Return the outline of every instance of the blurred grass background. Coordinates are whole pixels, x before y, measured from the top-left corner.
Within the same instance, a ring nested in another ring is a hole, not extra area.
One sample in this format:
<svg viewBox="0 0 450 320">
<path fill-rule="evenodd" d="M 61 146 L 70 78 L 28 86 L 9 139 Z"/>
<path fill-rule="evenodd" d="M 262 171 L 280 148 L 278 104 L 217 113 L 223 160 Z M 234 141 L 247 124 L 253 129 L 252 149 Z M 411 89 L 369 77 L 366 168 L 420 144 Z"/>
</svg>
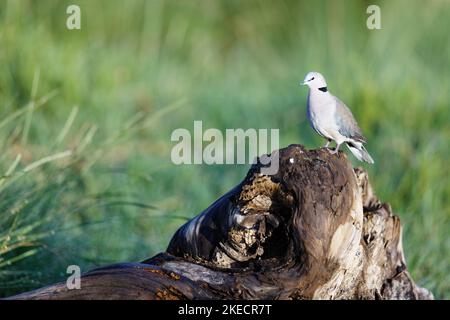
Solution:
<svg viewBox="0 0 450 320">
<path fill-rule="evenodd" d="M 297 85 L 308 71 L 315 70 L 324 73 L 331 90 L 350 106 L 369 142 L 367 146 L 376 163 L 367 167 L 373 184 L 381 199 L 390 203 L 403 222 L 406 259 L 413 278 L 440 298 L 450 298 L 449 255 L 450 208 L 449 204 L 450 76 L 450 1 L 267 1 L 263 0 L 179 1 L 144 0 L 110 1 L 3 0 L 0 4 L 0 219 L 0 297 L 65 279 L 67 265 L 78 264 L 84 272 L 95 266 L 120 261 L 139 261 L 165 249 L 172 234 L 185 220 L 195 215 L 241 180 L 249 166 L 175 166 L 170 162 L 171 132 L 177 128 L 193 129 L 193 120 L 202 120 L 204 128 L 280 128 L 280 147 L 299 142 L 312 149 L 324 143 L 308 125 L 305 115 L 306 89 Z M 67 6 L 74 3 L 81 7 L 83 29 L 71 32 L 65 28 Z M 382 30 L 369 31 L 366 27 L 366 7 L 373 2 L 381 6 Z"/>
</svg>

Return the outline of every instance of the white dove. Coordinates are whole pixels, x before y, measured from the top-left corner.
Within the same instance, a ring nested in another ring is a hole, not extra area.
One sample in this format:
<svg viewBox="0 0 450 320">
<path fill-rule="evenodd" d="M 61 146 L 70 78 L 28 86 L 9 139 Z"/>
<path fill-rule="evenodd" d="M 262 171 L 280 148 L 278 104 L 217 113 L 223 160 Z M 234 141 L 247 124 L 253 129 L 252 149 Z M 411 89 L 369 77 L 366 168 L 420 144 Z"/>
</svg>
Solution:
<svg viewBox="0 0 450 320">
<path fill-rule="evenodd" d="M 317 133 L 328 140 L 325 146 L 326 148 L 333 139 L 336 143 L 336 149 L 330 153 L 337 153 L 341 144 L 345 143 L 349 149 L 358 160 L 373 164 L 374 161 L 363 145 L 366 141 L 360 129 L 349 108 L 341 101 L 327 90 L 327 84 L 324 77 L 319 72 L 309 72 L 301 84 L 309 86 L 309 92 L 307 102 L 307 116 L 311 125 Z"/>
</svg>

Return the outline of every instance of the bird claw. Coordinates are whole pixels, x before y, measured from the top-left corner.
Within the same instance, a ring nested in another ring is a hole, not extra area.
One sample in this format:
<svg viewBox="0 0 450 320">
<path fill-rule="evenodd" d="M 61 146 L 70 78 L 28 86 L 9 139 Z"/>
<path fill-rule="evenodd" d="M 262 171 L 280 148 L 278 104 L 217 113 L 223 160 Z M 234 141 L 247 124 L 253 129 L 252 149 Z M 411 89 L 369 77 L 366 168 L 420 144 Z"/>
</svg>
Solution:
<svg viewBox="0 0 450 320">
<path fill-rule="evenodd" d="M 340 144 L 338 144 L 333 151 L 330 151 L 332 155 L 333 154 L 338 154 L 339 150 L 339 148 Z"/>
</svg>

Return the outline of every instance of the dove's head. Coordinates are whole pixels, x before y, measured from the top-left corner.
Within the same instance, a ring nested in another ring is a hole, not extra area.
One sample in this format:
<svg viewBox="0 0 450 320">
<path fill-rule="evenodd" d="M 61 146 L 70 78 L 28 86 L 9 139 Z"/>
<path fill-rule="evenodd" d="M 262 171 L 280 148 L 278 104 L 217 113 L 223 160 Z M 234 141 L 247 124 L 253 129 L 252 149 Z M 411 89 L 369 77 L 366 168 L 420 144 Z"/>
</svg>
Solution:
<svg viewBox="0 0 450 320">
<path fill-rule="evenodd" d="M 327 86 L 325 79 L 320 73 L 316 72 L 309 72 L 306 76 L 303 82 L 301 82 L 301 85 L 306 85 L 311 89 L 313 89 L 326 88 Z"/>
</svg>

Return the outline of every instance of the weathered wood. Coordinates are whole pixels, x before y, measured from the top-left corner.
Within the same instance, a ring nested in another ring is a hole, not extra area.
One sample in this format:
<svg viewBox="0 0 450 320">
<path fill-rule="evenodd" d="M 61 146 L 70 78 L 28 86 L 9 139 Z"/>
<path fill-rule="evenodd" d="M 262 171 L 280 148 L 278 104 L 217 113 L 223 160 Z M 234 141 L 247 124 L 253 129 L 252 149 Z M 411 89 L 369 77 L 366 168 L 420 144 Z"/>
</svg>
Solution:
<svg viewBox="0 0 450 320">
<path fill-rule="evenodd" d="M 12 297 L 14 299 L 433 299 L 432 293 L 414 284 L 407 270 L 402 248 L 400 219 L 392 214 L 390 206 L 378 200 L 368 180 L 367 173 L 359 168 L 354 170 L 343 152 L 333 156 L 327 149 L 307 150 L 298 144 L 279 150 L 280 171 L 271 177 L 260 174 L 261 164 L 255 164 L 242 182 L 178 230 L 173 237 L 166 252 L 140 263 L 117 264 L 94 270 L 82 276 L 80 290 L 68 290 L 64 284 L 58 284 Z"/>
</svg>

